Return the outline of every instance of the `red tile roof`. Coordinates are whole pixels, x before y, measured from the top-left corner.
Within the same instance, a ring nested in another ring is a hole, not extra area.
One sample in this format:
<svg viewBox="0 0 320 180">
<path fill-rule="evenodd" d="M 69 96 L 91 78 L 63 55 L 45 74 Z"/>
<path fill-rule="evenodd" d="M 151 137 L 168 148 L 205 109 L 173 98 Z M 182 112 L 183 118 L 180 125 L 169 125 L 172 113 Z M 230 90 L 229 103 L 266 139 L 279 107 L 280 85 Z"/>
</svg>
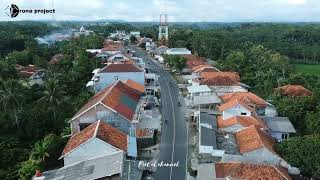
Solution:
<svg viewBox="0 0 320 180">
<path fill-rule="evenodd" d="M 282 86 L 275 89 L 279 91 L 284 95 L 289 96 L 312 96 L 313 93 L 304 87 L 300 85 L 285 85 L 287 86 Z"/>
<path fill-rule="evenodd" d="M 287 170 L 283 168 L 278 166 L 260 165 L 253 164 L 235 163 L 215 163 L 215 166 L 216 178 L 240 179 L 243 180 L 291 180 L 291 178 L 289 175 Z"/>
<path fill-rule="evenodd" d="M 144 71 L 135 65 L 133 64 L 111 64 L 107 66 L 102 69 L 101 69 L 100 73 L 117 72 L 142 72 Z"/>
<path fill-rule="evenodd" d="M 244 153 L 248 152 L 262 148 L 266 148 L 272 152 L 275 153 L 273 149 L 273 147 L 275 144 L 275 142 L 273 138 L 265 132 L 259 129 L 257 126 L 253 125 L 252 125 L 236 133 L 236 138 L 239 146 L 240 152 L 240 153 Z"/>
<path fill-rule="evenodd" d="M 64 57 L 63 54 L 57 54 L 53 56 L 52 56 L 49 62 L 49 64 L 56 64 L 60 62 L 63 58 Z"/>
<path fill-rule="evenodd" d="M 88 110 L 94 107 L 95 105 L 100 103 L 117 112 L 122 116 L 131 121 L 133 120 L 135 109 L 136 108 L 141 95 L 141 93 L 130 87 L 126 85 L 122 82 L 118 81 L 104 89 L 92 97 L 78 112 L 74 115 L 73 120 Z"/>
<path fill-rule="evenodd" d="M 208 64 L 205 64 L 203 65 L 194 66 L 196 67 L 192 68 L 192 72 L 196 73 L 207 72 L 219 72 L 219 70 L 217 68 L 213 67 L 212 66 Z"/>
<path fill-rule="evenodd" d="M 202 85 L 215 86 L 240 86 L 240 83 L 236 81 L 235 81 L 229 77 L 227 76 L 217 76 L 217 77 L 205 79 L 200 80 L 200 84 Z"/>
<path fill-rule="evenodd" d="M 205 79 L 209 79 L 214 78 L 221 76 L 225 76 L 228 77 L 234 81 L 240 82 L 240 77 L 239 73 L 235 72 L 204 72 L 200 73 L 201 78 Z"/>
<path fill-rule="evenodd" d="M 248 127 L 252 125 L 256 125 L 259 128 L 266 128 L 266 126 L 262 119 L 257 117 L 249 116 L 235 116 L 231 118 L 223 120 L 222 117 L 223 116 L 218 116 L 217 122 L 218 126 L 218 128 L 225 128 L 238 124 L 240 124 L 245 127 Z"/>
<path fill-rule="evenodd" d="M 125 84 L 130 87 L 140 92 L 140 93 L 144 93 L 145 91 L 145 86 L 134 81 L 130 79 L 127 80 L 123 82 L 125 83 Z"/>
<path fill-rule="evenodd" d="M 267 105 L 266 101 L 258 96 L 250 92 L 237 92 L 233 93 L 228 93 L 222 96 L 221 97 L 224 102 L 227 102 L 233 99 L 237 99 L 239 102 L 243 102 L 249 104 L 253 104 L 257 107 L 266 107 Z"/>
<path fill-rule="evenodd" d="M 187 59 L 186 64 L 187 68 L 191 69 L 199 65 L 203 65 L 207 64 L 204 58 L 201 58 L 201 57 L 190 54 L 191 55 L 180 55 L 183 57 Z"/>
<path fill-rule="evenodd" d="M 101 49 L 104 51 L 121 51 L 123 48 L 124 47 L 122 43 L 120 42 L 113 41 L 109 40 L 108 40 L 104 42 L 104 47 Z"/>
<path fill-rule="evenodd" d="M 111 126 L 104 122 L 99 120 L 95 122 L 86 128 L 74 135 L 70 138 L 62 153 L 62 157 L 71 152 L 78 147 L 83 144 L 95 137 L 100 139 L 105 142 L 115 147 L 124 151 L 127 151 L 127 146 L 128 144 L 127 139 L 127 135 L 119 130 Z"/>
<path fill-rule="evenodd" d="M 242 102 L 237 99 L 234 99 L 230 100 L 227 102 L 223 104 L 218 107 L 219 111 L 224 111 L 237 105 L 241 105 L 242 106 L 253 113 L 255 113 L 255 112 L 254 108 L 249 105 L 249 104 Z"/>
<path fill-rule="evenodd" d="M 40 70 L 40 68 L 34 65 L 29 64 L 28 66 L 22 66 L 17 64 L 16 66 L 16 70 L 17 70 L 19 76 L 23 78 L 28 78 L 32 76 L 33 74 L 39 70 Z"/>
</svg>

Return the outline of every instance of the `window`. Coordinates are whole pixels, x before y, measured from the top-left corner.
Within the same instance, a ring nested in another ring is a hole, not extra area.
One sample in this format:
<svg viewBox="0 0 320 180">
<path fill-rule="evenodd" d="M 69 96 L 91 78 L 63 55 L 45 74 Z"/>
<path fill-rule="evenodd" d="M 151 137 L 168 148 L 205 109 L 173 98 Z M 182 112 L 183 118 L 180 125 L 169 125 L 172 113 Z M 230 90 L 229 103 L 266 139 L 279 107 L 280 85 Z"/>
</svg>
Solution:
<svg viewBox="0 0 320 180">
<path fill-rule="evenodd" d="M 118 80 L 119 78 L 119 76 L 114 76 L 115 80 Z"/>
<path fill-rule="evenodd" d="M 288 134 L 282 134 L 282 139 L 288 139 Z"/>
<path fill-rule="evenodd" d="M 241 115 L 246 116 L 248 114 L 246 113 L 241 112 Z"/>
</svg>

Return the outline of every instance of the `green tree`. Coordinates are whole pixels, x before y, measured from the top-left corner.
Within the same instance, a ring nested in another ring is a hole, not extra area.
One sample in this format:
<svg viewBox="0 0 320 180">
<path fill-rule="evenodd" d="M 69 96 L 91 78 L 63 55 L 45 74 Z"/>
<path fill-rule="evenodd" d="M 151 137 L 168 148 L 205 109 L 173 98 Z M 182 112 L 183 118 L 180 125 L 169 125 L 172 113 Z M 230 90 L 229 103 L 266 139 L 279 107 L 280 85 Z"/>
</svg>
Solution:
<svg viewBox="0 0 320 180">
<path fill-rule="evenodd" d="M 318 151 L 320 148 L 320 135 L 318 134 L 316 135 L 308 135 L 300 137 L 293 137 L 281 142 L 281 143 L 276 145 L 276 151 L 278 151 L 282 157 L 292 165 L 299 168 L 302 172 L 302 174 L 306 175 L 315 179 L 319 179 L 320 177 L 320 165 L 319 167 L 320 157 Z"/>
<path fill-rule="evenodd" d="M 31 179 L 33 175 L 35 175 L 36 170 L 41 170 L 41 162 L 37 160 L 30 159 L 26 161 L 21 164 L 21 167 L 18 172 L 19 176 L 21 180 L 29 180 Z"/>
<path fill-rule="evenodd" d="M 11 118 L 16 126 L 17 127 L 19 128 L 20 119 L 19 117 L 19 113 L 21 112 L 24 101 L 24 99 L 22 91 L 21 91 L 23 88 L 19 82 L 15 80 L 9 79 L 11 80 L 4 81 L 0 79 L 0 103 L 1 107 L 4 111 L 9 112 Z"/>
</svg>

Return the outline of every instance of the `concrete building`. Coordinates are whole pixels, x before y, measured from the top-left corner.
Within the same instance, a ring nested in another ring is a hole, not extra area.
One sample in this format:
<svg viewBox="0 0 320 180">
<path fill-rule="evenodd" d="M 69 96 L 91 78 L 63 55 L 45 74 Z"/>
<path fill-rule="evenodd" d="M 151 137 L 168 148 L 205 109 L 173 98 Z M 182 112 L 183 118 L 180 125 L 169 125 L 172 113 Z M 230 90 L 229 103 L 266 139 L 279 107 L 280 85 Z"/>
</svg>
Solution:
<svg viewBox="0 0 320 180">
<path fill-rule="evenodd" d="M 99 120 L 89 126 L 81 131 L 77 133 L 70 138 L 61 155 L 60 159 L 64 158 L 64 166 L 66 166 L 88 160 L 93 158 L 114 155 L 115 159 L 113 164 L 117 164 L 119 169 L 122 169 L 122 163 L 124 159 L 124 156 L 127 152 L 130 153 L 129 148 L 130 143 L 128 143 L 129 139 L 129 136 L 115 128 L 104 122 Z M 135 149 L 131 151 L 136 151 Z"/>
<path fill-rule="evenodd" d="M 270 131 L 272 137 L 276 139 L 279 142 L 289 138 L 291 133 L 296 133 L 296 131 L 289 119 L 288 117 L 262 117 Z"/>
<path fill-rule="evenodd" d="M 119 80 L 125 81 L 126 80 L 131 79 L 135 81 L 140 84 L 144 84 L 145 82 L 145 74 L 144 70 L 140 68 L 133 64 L 111 64 L 99 70 L 94 76 L 95 81 L 91 83 L 94 87 L 96 91 L 99 91 L 113 83 Z"/>
<path fill-rule="evenodd" d="M 190 55 L 191 53 L 191 51 L 185 48 L 172 48 L 168 50 L 167 50 L 165 54 L 170 55 Z"/>
</svg>

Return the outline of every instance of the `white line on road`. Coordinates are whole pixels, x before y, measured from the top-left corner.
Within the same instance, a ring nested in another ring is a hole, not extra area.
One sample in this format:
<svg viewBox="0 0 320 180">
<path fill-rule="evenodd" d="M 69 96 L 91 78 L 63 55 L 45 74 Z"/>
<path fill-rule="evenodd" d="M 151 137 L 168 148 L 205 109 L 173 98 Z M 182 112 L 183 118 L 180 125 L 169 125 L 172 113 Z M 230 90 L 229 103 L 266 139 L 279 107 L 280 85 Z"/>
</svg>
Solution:
<svg viewBox="0 0 320 180">
<path fill-rule="evenodd" d="M 167 82 L 167 79 L 166 82 L 169 92 L 169 94 L 172 106 L 173 118 L 173 139 L 172 150 L 171 163 L 173 163 L 175 144 L 175 114 L 174 107 L 172 99 L 172 94 L 171 96 L 170 88 Z M 170 170 L 170 180 L 172 179 L 172 172 L 173 168 L 171 165 Z"/>
</svg>

